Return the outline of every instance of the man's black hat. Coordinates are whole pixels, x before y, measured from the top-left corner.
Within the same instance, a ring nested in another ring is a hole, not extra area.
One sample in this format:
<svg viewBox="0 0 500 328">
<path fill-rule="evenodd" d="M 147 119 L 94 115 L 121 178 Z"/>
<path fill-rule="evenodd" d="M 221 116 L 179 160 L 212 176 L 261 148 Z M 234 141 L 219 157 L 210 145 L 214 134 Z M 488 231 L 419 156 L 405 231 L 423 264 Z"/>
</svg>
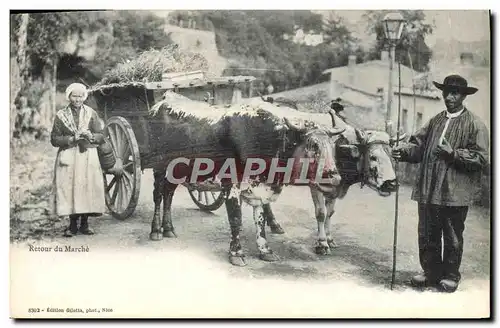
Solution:
<svg viewBox="0 0 500 328">
<path fill-rule="evenodd" d="M 471 95 L 477 92 L 479 90 L 474 87 L 469 87 L 466 79 L 459 75 L 448 75 L 444 80 L 442 84 L 437 82 L 433 81 L 433 83 L 438 89 L 443 90 L 458 90 L 462 94 L 467 95 Z"/>
</svg>

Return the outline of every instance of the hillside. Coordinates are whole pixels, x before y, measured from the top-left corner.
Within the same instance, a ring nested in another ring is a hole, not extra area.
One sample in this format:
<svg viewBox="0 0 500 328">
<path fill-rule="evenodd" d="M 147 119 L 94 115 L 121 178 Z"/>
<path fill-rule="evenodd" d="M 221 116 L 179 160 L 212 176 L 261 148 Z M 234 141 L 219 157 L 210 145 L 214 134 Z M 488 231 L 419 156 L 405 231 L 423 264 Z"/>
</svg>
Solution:
<svg viewBox="0 0 500 328">
<path fill-rule="evenodd" d="M 219 77 L 227 64 L 227 60 L 221 56 L 219 54 L 216 44 L 214 32 L 180 27 L 174 25 L 166 24 L 164 30 L 171 39 L 171 40 L 179 45 L 179 48 L 187 52 L 191 52 L 200 53 L 209 62 L 209 72 Z"/>
</svg>

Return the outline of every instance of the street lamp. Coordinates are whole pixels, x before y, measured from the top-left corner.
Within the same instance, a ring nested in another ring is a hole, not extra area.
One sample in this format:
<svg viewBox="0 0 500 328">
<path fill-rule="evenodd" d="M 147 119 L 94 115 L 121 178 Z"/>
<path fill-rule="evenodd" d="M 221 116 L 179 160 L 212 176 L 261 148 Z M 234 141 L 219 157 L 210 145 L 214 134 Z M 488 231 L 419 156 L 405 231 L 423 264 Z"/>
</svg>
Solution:
<svg viewBox="0 0 500 328">
<path fill-rule="evenodd" d="M 388 13 L 383 20 L 383 28 L 385 40 L 389 47 L 389 84 L 387 100 L 386 121 L 386 132 L 390 135 L 392 135 L 392 108 L 393 86 L 393 65 L 395 57 L 395 49 L 396 45 L 400 42 L 403 30 L 406 22 L 403 17 L 400 13 Z"/>
<path fill-rule="evenodd" d="M 392 121 L 392 107 L 393 85 L 393 62 L 395 58 L 395 47 L 400 42 L 405 23 L 403 16 L 399 13 L 388 13 L 383 20 L 383 28 L 386 42 L 388 43 L 390 49 L 389 54 L 389 85 L 387 102 L 386 131 L 390 136 L 393 136 Z M 396 266 L 398 214 L 399 185 L 397 188 L 396 186 L 395 205 L 394 238 L 393 243 L 393 264 L 391 282 L 391 291 L 393 288 L 396 271 Z M 401 65 L 398 61 L 399 84 L 398 103 L 398 118 L 396 136 L 396 145 L 398 144 L 399 138 L 400 119 L 401 95 Z M 398 165 L 396 161 L 395 168 L 396 178 L 397 176 Z M 395 184 L 399 184 L 398 180 Z"/>
</svg>

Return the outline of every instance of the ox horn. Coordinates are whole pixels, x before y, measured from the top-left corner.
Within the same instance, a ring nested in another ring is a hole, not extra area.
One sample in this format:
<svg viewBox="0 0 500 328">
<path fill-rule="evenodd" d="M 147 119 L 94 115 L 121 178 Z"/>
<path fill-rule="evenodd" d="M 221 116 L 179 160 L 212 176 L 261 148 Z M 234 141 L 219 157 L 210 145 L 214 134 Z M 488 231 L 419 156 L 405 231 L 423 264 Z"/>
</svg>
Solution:
<svg viewBox="0 0 500 328">
<path fill-rule="evenodd" d="M 404 134 L 403 131 L 400 131 L 400 135 L 398 139 L 397 135 L 395 136 L 390 137 L 389 142 L 391 147 L 392 147 L 397 143 L 404 140 L 407 136 L 405 132 Z"/>
<path fill-rule="evenodd" d="M 342 133 L 345 132 L 346 128 L 334 127 L 329 129 L 328 128 L 328 132 L 330 136 L 334 136 Z"/>
<path fill-rule="evenodd" d="M 355 131 L 355 132 L 358 142 L 362 143 L 366 138 L 366 134 L 362 131 L 361 130 L 356 128 Z"/>
<path fill-rule="evenodd" d="M 290 130 L 294 130 L 300 132 L 304 132 L 308 129 L 308 125 L 307 127 L 303 122 L 299 123 L 301 124 L 293 123 L 287 118 L 285 117 L 283 118 L 285 123 L 285 124 Z"/>
<path fill-rule="evenodd" d="M 335 127 L 336 126 L 335 115 L 334 111 L 331 109 L 327 112 L 330 114 L 332 122 L 332 127 Z"/>
</svg>

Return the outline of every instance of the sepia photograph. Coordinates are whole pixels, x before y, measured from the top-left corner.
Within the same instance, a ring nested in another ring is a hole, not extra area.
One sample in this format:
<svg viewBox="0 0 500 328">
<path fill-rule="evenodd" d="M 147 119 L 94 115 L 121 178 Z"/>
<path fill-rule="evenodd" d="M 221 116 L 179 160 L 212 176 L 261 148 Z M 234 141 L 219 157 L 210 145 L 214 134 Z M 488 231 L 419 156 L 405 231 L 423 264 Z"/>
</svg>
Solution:
<svg viewBox="0 0 500 328">
<path fill-rule="evenodd" d="M 9 315 L 11 319 L 65 318 L 70 319 L 138 318 L 295 319 L 492 319 L 492 132 L 491 10 L 366 9 L 252 10 L 164 9 L 134 10 L 9 11 L 10 126 Z"/>
</svg>

